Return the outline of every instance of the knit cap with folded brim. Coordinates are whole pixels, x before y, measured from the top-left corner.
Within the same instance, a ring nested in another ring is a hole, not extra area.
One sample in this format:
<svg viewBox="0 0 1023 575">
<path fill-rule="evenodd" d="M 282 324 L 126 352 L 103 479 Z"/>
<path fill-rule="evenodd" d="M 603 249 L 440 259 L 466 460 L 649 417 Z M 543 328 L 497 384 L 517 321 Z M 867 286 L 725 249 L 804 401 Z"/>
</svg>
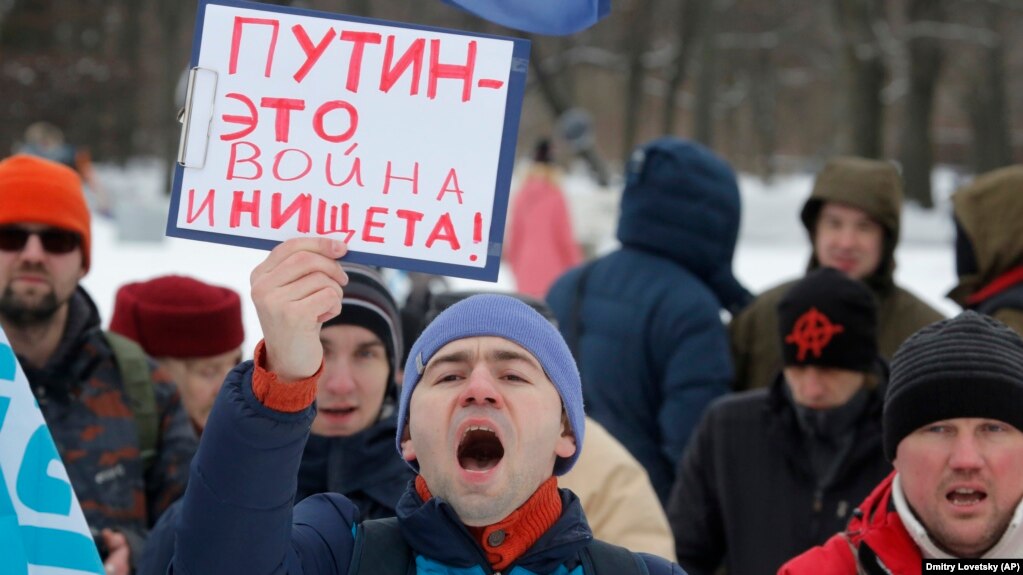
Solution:
<svg viewBox="0 0 1023 575">
<path fill-rule="evenodd" d="M 191 277 L 176 275 L 167 275 L 140 282 L 129 283 L 118 289 L 109 330 L 137 342 L 150 356 L 157 358 L 201 358 L 219 355 L 239 348 L 244 340 L 244 333 L 240 295 L 230 288 L 212 285 Z"/>
<path fill-rule="evenodd" d="M 81 250 L 84 270 L 88 271 L 91 264 L 91 219 L 80 178 L 74 170 L 57 162 L 25 154 L 18 154 L 0 161 L 0 225 L 32 223 L 47 225 L 77 233 L 82 238 Z"/>
<path fill-rule="evenodd" d="M 834 268 L 821 267 L 809 272 L 786 292 L 777 306 L 779 335 L 783 365 L 797 367 L 812 365 L 868 373 L 876 370 L 878 362 L 877 325 L 877 308 L 875 299 L 869 288 L 861 282 L 850 278 Z"/>
<path fill-rule="evenodd" d="M 395 299 L 386 286 L 385 280 L 378 270 L 365 265 L 346 263 L 342 266 L 348 276 L 349 280 L 343 291 L 342 310 L 339 315 L 325 321 L 321 327 L 326 328 L 337 325 L 355 325 L 369 330 L 381 340 L 385 347 L 391 373 L 388 380 L 393 382 L 393 375 L 398 370 L 403 353 L 403 341 L 399 308 Z"/>
<path fill-rule="evenodd" d="M 493 336 L 503 338 L 522 346 L 537 360 L 560 395 L 576 444 L 575 453 L 569 458 L 557 458 L 553 474 L 562 475 L 571 469 L 582 450 L 585 427 L 585 417 L 579 372 L 569 349 L 557 328 L 530 306 L 511 296 L 489 294 L 472 296 L 456 303 L 439 314 L 426 328 L 413 345 L 406 363 L 399 407 L 396 446 L 401 454 L 401 443 L 409 417 L 410 399 L 428 363 L 436 352 L 452 341 L 473 337 Z M 418 462 L 413 461 L 408 464 L 418 472 Z"/>
<path fill-rule="evenodd" d="M 983 418 L 1003 421 L 1023 431 L 1023 339 L 1012 329 L 993 318 L 971 311 L 965 311 L 958 316 L 926 326 L 907 339 L 897 350 L 892 360 L 890 378 L 886 394 L 883 419 L 884 450 L 888 460 L 894 460 L 898 445 L 906 436 L 927 424 L 952 418 Z"/>
</svg>

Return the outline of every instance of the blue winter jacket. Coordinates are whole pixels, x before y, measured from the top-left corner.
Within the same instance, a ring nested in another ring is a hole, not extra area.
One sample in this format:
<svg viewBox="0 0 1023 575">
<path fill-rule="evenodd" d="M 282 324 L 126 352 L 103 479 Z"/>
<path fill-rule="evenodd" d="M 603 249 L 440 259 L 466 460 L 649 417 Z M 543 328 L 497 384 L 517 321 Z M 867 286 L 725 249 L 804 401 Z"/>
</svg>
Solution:
<svg viewBox="0 0 1023 575">
<path fill-rule="evenodd" d="M 721 320 L 721 308 L 737 311 L 752 298 L 732 275 L 731 263 L 740 223 L 740 198 L 735 176 L 726 163 L 701 146 L 675 138 L 661 138 L 638 150 L 633 158 L 621 204 L 618 237 L 623 246 L 617 251 L 565 273 L 550 289 L 547 299 L 580 366 L 587 414 L 602 424 L 644 465 L 662 502 L 666 503 L 681 454 L 706 405 L 729 389 L 733 375 L 727 332 Z"/>
<path fill-rule="evenodd" d="M 318 493 L 332 492 L 345 494 L 359 509 L 361 517 L 369 519 L 394 517 L 397 505 L 414 473 L 400 458 L 395 457 L 394 438 L 396 430 L 396 417 L 392 413 L 365 430 L 352 436 L 330 438 L 311 434 L 304 449 L 298 474 L 298 488 L 295 498 L 296 502 Z M 163 515 L 151 531 L 136 569 L 137 575 L 164 575 L 171 562 L 182 500 L 178 499 Z"/>
<path fill-rule="evenodd" d="M 252 361 L 237 366 L 227 378 L 211 414 L 192 466 L 192 478 L 183 500 L 172 572 L 179 575 L 248 575 L 253 574 L 346 575 L 355 545 L 354 527 L 359 521 L 357 507 L 342 494 L 315 494 L 293 507 L 299 463 L 314 414 L 313 406 L 297 413 L 282 413 L 263 406 L 251 391 Z M 436 497 L 424 503 L 411 487 L 399 502 L 396 512 L 403 537 L 416 555 L 417 572 L 423 575 L 491 575 L 491 570 L 480 547 L 447 503 Z M 562 490 L 563 516 L 504 575 L 584 575 L 579 562 L 581 549 L 593 538 L 578 500 L 570 491 Z M 651 575 L 683 575 L 681 568 L 660 558 L 640 553 Z"/>
</svg>

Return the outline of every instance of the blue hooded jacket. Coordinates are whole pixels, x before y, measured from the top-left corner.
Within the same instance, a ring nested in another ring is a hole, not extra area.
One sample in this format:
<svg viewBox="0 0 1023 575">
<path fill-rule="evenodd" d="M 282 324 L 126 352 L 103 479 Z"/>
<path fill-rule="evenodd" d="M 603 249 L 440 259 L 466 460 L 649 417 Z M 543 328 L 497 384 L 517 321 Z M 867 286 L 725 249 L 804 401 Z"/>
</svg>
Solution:
<svg viewBox="0 0 1023 575">
<path fill-rule="evenodd" d="M 644 465 L 663 504 L 667 500 L 681 454 L 706 405 L 729 389 L 733 374 L 726 330 L 721 320 L 721 310 L 738 311 L 752 298 L 733 276 L 731 266 L 740 223 L 740 197 L 735 175 L 727 163 L 699 144 L 667 136 L 637 149 L 630 162 L 617 233 L 621 249 L 566 273 L 552 287 L 546 298 L 579 362 L 587 413 L 603 425 Z"/>
</svg>

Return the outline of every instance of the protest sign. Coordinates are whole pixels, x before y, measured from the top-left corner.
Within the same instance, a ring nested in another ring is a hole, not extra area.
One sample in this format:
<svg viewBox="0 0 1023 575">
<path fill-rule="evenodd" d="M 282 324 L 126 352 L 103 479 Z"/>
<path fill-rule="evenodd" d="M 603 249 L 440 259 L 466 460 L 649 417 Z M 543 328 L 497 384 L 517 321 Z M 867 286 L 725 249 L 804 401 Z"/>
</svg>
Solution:
<svg viewBox="0 0 1023 575">
<path fill-rule="evenodd" d="M 101 575 L 105 572 L 78 501 L 74 494 L 65 469 L 27 381 L 4 332 L 0 328 L 0 575 L 79 575 L 86 573 Z"/>
<path fill-rule="evenodd" d="M 287 238 L 323 235 L 349 242 L 349 261 L 493 281 L 497 276 L 529 46 L 525 41 L 244 2 L 208 0 L 200 4 L 180 149 L 167 230 L 167 235 L 268 249 Z"/>
</svg>

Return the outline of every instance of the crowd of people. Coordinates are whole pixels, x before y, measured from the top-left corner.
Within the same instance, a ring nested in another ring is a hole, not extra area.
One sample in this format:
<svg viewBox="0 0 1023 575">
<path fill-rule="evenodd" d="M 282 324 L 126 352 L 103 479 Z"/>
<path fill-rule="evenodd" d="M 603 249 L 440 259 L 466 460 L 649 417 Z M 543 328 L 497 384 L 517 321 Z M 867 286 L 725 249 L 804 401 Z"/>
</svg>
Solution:
<svg viewBox="0 0 1023 575">
<path fill-rule="evenodd" d="M 508 259 L 524 282 L 519 293 L 417 293 L 415 305 L 397 301 L 378 269 L 345 262 L 346 244 L 320 236 L 281 242 L 253 271 L 249 279 L 263 337 L 254 351 L 244 350 L 240 294 L 186 275 L 128 279 L 117 292 L 108 330 L 81 281 L 91 268 L 91 212 L 79 173 L 58 161 L 21 153 L 0 161 L 0 321 L 42 410 L 108 572 L 113 575 L 292 573 L 522 575 L 835 573 L 921 574 L 924 559 L 1023 557 L 1023 166 L 1013 166 L 980 176 L 953 196 L 958 284 L 949 295 L 965 311 L 948 319 L 893 281 L 902 205 L 901 176 L 893 163 L 862 158 L 834 157 L 820 171 L 800 215 L 813 251 L 805 275 L 753 297 L 731 273 L 742 208 L 735 173 L 725 160 L 695 142 L 664 136 L 638 148 L 628 162 L 617 232 L 620 249 L 586 262 L 574 244 L 547 144 L 536 151 L 537 168 L 512 206 Z"/>
</svg>

